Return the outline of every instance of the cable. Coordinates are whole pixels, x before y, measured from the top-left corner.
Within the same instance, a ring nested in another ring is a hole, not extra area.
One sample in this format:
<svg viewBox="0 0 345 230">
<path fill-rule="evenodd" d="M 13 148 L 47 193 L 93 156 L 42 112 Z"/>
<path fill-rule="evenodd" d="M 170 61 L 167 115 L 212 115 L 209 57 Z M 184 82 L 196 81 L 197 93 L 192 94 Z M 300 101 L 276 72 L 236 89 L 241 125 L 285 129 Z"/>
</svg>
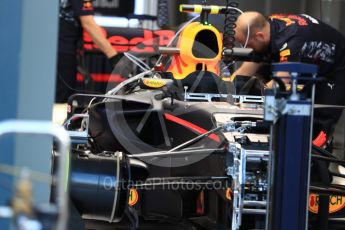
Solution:
<svg viewBox="0 0 345 230">
<path fill-rule="evenodd" d="M 87 107 L 88 110 L 91 106 L 93 102 L 93 101 L 97 99 L 96 97 L 93 97 L 90 101 Z M 87 109 L 86 112 L 87 114 Z"/>
<path fill-rule="evenodd" d="M 125 52 L 124 55 L 131 61 L 144 71 L 149 71 L 150 69 L 150 67 L 145 63 L 141 60 L 135 56 L 127 52 Z M 71 87 L 64 79 L 59 72 L 58 74 L 57 74 L 62 83 L 69 89 L 74 91 L 77 93 L 83 93 L 94 94 L 98 94 L 99 92 L 87 90 L 82 90 Z"/>
<path fill-rule="evenodd" d="M 235 43 L 235 32 L 234 28 L 236 27 L 235 21 L 236 23 L 237 17 L 235 16 L 237 13 L 235 9 L 230 10 L 229 7 L 238 7 L 238 3 L 236 2 L 229 2 L 229 0 L 226 0 L 226 4 L 225 17 L 224 23 L 223 42 L 223 50 L 226 49 L 230 49 L 232 54 Z M 225 67 L 222 67 L 221 71 L 224 75 L 224 70 L 229 70 L 229 67 L 233 65 L 236 62 L 232 61 L 224 66 Z M 229 74 L 230 76 L 230 71 Z"/>
<path fill-rule="evenodd" d="M 76 92 L 77 93 L 83 93 L 96 94 L 100 92 L 98 92 L 86 90 L 82 90 L 74 88 L 71 87 L 63 78 L 59 72 L 58 74 L 57 74 L 59 78 L 62 82 L 67 88 Z"/>
<path fill-rule="evenodd" d="M 135 64 L 141 69 L 145 72 L 151 71 L 149 66 L 141 60 L 135 56 L 128 52 L 124 52 L 124 55 L 131 61 Z M 95 97 L 91 99 L 87 107 L 85 108 L 90 108 L 90 107 L 96 98 L 97 97 Z M 109 93 L 113 90 L 110 90 L 107 94 L 112 93 Z M 117 87 L 113 89 L 114 91 Z M 122 85 L 120 89 L 123 87 Z M 122 83 L 118 84 L 121 85 L 121 84 Z M 117 92 L 119 89 L 116 91 Z M 132 79 L 131 77 L 130 79 Z M 131 80 L 130 82 L 132 82 Z"/>
<path fill-rule="evenodd" d="M 131 61 L 135 64 L 146 73 L 147 71 L 151 72 L 150 67 L 145 63 L 141 60 L 135 56 L 128 52 L 124 52 L 124 55 Z M 91 105 L 96 98 L 95 97 L 90 100 L 90 101 L 87 108 L 90 108 Z M 97 92 L 87 91 L 82 91 L 86 93 L 97 94 Z M 66 82 L 63 83 L 69 88 L 73 90 L 70 86 L 68 86 Z M 117 87 L 113 89 L 114 91 Z M 112 90 L 107 93 L 107 94 L 112 91 Z M 62 77 L 61 80 L 63 80 Z M 121 85 L 121 84 L 122 83 L 118 84 Z M 121 89 L 123 87 L 122 85 Z M 119 89 L 116 91 L 117 92 Z M 132 79 L 131 77 L 130 79 Z"/>
<path fill-rule="evenodd" d="M 223 67 L 222 70 L 224 70 L 235 64 L 235 61 L 233 61 Z"/>
<path fill-rule="evenodd" d="M 331 153 L 328 151 L 324 149 L 313 144 L 312 147 L 312 153 L 314 153 L 325 156 L 330 158 L 337 159 L 337 157 L 333 156 L 332 153 Z"/>
<path fill-rule="evenodd" d="M 157 20 L 157 23 L 159 27 L 165 29 L 163 28 L 168 28 L 169 24 L 169 14 L 168 10 L 169 8 L 168 0 L 158 0 Z"/>
<path fill-rule="evenodd" d="M 145 63 L 141 60 L 135 56 L 127 52 L 125 52 L 124 55 L 131 61 L 144 71 L 146 71 L 150 70 L 150 67 Z"/>
<path fill-rule="evenodd" d="M 152 70 L 148 70 L 146 71 L 141 73 L 124 81 L 119 84 L 114 88 L 106 93 L 106 95 L 114 95 L 123 87 L 130 83 L 140 79 L 144 77 L 147 74 L 152 73 Z"/>
<path fill-rule="evenodd" d="M 142 64 L 146 69 L 147 70 L 151 69 L 150 66 L 143 61 L 139 58 L 128 52 L 125 53 L 135 60 L 139 62 L 138 63 Z"/>
<path fill-rule="evenodd" d="M 248 45 L 250 34 L 250 26 L 248 20 L 247 23 L 247 34 L 245 44 L 244 43 L 243 48 L 246 48 L 247 44 Z M 235 10 L 242 14 L 244 13 L 243 11 L 236 7 L 229 7 L 227 8 Z"/>
<path fill-rule="evenodd" d="M 127 157 L 132 158 L 140 158 L 138 159 L 149 157 L 160 157 L 177 156 L 186 155 L 199 154 L 203 154 L 212 152 L 215 153 L 220 152 L 222 153 L 226 150 L 223 148 L 213 149 L 209 149 L 206 148 L 202 149 L 197 149 L 181 150 L 170 152 L 167 151 L 163 152 L 157 152 L 139 153 L 134 155 L 130 155 Z"/>
<path fill-rule="evenodd" d="M 230 9 L 230 7 L 238 7 L 238 3 L 236 2 L 231 2 L 228 0 L 226 0 L 225 18 L 224 23 L 223 43 L 223 49 L 228 49 L 232 50 L 234 46 L 235 38 L 235 32 L 234 30 L 236 26 L 236 22 L 237 18 L 235 15 L 237 14 L 237 11 L 233 9 Z"/>
<path fill-rule="evenodd" d="M 322 0 L 319 1 L 320 13 L 320 20 L 323 21 L 322 10 Z"/>
<path fill-rule="evenodd" d="M 341 160 L 328 157 L 326 157 L 318 155 L 313 154 L 311 155 L 312 159 L 323 161 L 330 162 L 343 166 L 345 166 L 345 161 Z"/>
<path fill-rule="evenodd" d="M 173 148 L 166 152 L 169 153 L 183 149 L 195 143 L 205 137 L 209 136 L 209 135 L 219 131 L 223 129 L 223 127 L 221 126 L 219 126 L 205 133 L 199 135 L 194 138 L 179 145 Z"/>
<path fill-rule="evenodd" d="M 237 19 L 236 15 L 236 11 L 242 14 L 244 13 L 243 11 L 238 8 L 239 3 L 235 2 L 229 2 L 229 0 L 226 0 L 226 4 L 225 17 L 224 24 L 223 45 L 223 50 L 226 49 L 230 49 L 232 54 L 235 43 L 235 33 L 236 23 L 235 23 Z M 245 40 L 244 49 L 247 45 L 249 40 L 250 32 L 250 27 L 248 21 L 247 23 L 247 33 L 246 42 Z M 236 63 L 233 61 L 228 64 L 223 67 L 222 66 L 221 73 L 225 70 L 229 69 L 229 67 Z"/>
</svg>

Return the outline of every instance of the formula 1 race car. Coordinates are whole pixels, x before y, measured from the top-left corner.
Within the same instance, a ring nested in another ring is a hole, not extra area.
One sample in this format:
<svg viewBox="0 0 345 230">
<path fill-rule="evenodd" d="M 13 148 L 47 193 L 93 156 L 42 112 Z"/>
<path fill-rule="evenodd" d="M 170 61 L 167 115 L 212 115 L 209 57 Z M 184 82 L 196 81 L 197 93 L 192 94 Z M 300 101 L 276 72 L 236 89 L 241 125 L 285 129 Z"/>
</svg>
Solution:
<svg viewBox="0 0 345 230">
<path fill-rule="evenodd" d="M 251 58 L 251 50 L 234 48 L 232 44 L 225 46 L 219 31 L 207 22 L 208 14 L 222 13 L 229 17 L 235 17 L 237 6 L 233 4 L 226 7 L 193 5 L 181 5 L 181 11 L 201 13 L 201 22 L 192 22 L 182 27 L 176 47 L 161 47 L 158 51 L 165 56 L 161 59 L 164 63 L 128 79 L 111 89 L 104 95 L 75 95 L 70 99 L 68 119 L 65 124 L 72 141 L 71 159 L 69 173 L 69 185 L 71 205 L 75 208 L 85 228 L 91 229 L 264 229 L 266 225 L 267 204 L 269 184 L 268 180 L 270 156 L 271 123 L 264 121 L 264 99 L 261 88 L 249 81 L 240 87 L 222 79 L 222 68 L 231 62 L 221 65 L 225 57 L 229 57 L 233 60 Z M 81 97 L 91 99 L 83 112 L 74 113 L 73 100 Z M 237 95 L 239 91 L 256 95 Z M 317 199 L 317 195 L 312 195 L 310 199 Z M 332 201 L 343 198 L 335 196 Z M 53 158 L 59 158 L 54 151 Z M 52 165 L 55 172 L 56 164 Z M 342 212 L 342 207 L 336 213 Z"/>
</svg>

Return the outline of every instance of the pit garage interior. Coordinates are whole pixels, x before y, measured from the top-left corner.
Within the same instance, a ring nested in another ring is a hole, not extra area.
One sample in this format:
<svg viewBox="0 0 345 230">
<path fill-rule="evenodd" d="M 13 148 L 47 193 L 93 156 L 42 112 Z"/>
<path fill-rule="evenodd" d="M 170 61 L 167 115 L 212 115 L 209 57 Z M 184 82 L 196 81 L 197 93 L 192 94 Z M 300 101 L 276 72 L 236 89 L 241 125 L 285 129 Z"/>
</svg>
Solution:
<svg viewBox="0 0 345 230">
<path fill-rule="evenodd" d="M 227 80 L 243 61 L 253 61 L 254 50 L 241 47 L 234 39 L 234 23 L 241 12 L 257 11 L 265 15 L 280 14 L 292 15 L 307 14 L 345 34 L 345 1 L 341 0 L 180 0 L 93 0 L 94 18 L 113 48 L 123 56 L 114 68 L 88 34 L 84 33 L 77 54 L 78 66 L 76 92 L 66 103 L 54 103 L 57 66 L 59 14 L 64 0 L 2 0 L 0 10 L 0 74 L 0 229 L 46 230 L 51 229 L 201 229 L 302 229 L 345 229 L 345 117 L 342 105 L 315 104 L 313 85 L 317 82 L 318 66 L 299 62 L 269 63 L 270 71 L 264 73 L 278 82 L 274 88 L 266 88 L 256 76 L 241 76 Z M 332 131 L 331 138 L 313 134 L 313 114 L 317 109 L 341 111 L 342 115 Z M 274 73 L 288 71 L 291 80 L 287 83 L 280 80 Z M 307 93 L 301 89 L 300 79 L 311 88 Z"/>
</svg>

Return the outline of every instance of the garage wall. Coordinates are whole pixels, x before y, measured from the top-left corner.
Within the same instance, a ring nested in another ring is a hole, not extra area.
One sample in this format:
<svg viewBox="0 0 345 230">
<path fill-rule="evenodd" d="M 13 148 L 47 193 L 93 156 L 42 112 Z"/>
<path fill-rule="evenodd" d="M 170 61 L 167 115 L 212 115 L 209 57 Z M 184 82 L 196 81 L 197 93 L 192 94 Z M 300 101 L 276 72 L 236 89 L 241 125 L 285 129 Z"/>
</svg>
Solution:
<svg viewBox="0 0 345 230">
<path fill-rule="evenodd" d="M 0 96 L 1 100 L 0 105 L 0 121 L 8 119 L 43 120 L 51 120 L 54 95 L 56 55 L 57 44 L 58 8 L 58 1 L 34 0 L 27 1 L 25 0 L 2 0 L 2 4 L 0 10 L 0 24 L 1 28 L 0 45 Z M 21 167 L 21 165 L 50 175 L 51 138 L 37 137 L 31 137 L 25 138 L 21 135 L 16 138 L 10 135 L 0 139 L 0 163 Z M 3 178 L 3 174 L 0 173 L 0 205 L 4 205 L 11 198 L 14 178 L 10 177 Z M 49 185 L 45 184 L 34 184 L 34 202 L 47 202 L 49 199 Z M 0 221 L 0 229 L 9 229 L 2 226 Z"/>
<path fill-rule="evenodd" d="M 306 13 L 316 18 L 321 19 L 325 22 L 340 30 L 345 34 L 345 20 L 341 16 L 341 12 L 345 12 L 345 0 L 236 0 L 240 4 L 240 8 L 244 11 L 258 11 L 267 15 L 274 13 Z M 186 15 L 182 13 L 178 12 L 178 5 L 187 3 L 192 4 L 200 4 L 202 0 L 180 0 L 178 1 L 169 1 L 170 23 L 171 27 L 176 27 L 180 24 L 186 21 Z M 210 16 L 211 23 L 221 30 L 222 28 L 222 17 L 216 16 Z M 227 1 L 223 0 L 209 0 L 207 4 L 225 5 Z"/>
</svg>

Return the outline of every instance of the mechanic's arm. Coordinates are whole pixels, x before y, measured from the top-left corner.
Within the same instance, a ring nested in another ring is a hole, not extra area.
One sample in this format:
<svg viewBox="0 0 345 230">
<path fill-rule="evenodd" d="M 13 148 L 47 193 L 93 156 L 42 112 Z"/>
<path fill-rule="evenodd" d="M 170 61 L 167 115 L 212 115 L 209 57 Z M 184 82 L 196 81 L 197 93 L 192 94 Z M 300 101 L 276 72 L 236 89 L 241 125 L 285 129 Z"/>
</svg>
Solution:
<svg viewBox="0 0 345 230">
<path fill-rule="evenodd" d="M 248 76 L 250 77 L 256 74 L 259 69 L 260 69 L 263 64 L 262 63 L 250 62 L 243 62 L 243 64 L 231 75 L 230 80 L 231 81 L 233 81 L 236 76 L 239 75 Z"/>
<path fill-rule="evenodd" d="M 289 84 L 290 82 L 290 80 L 288 79 L 286 79 L 286 77 L 290 77 L 290 74 L 287 72 L 278 72 L 274 75 L 277 77 L 282 77 L 282 81 L 286 84 Z M 273 88 L 274 80 L 271 80 L 265 84 L 267 88 Z"/>
<path fill-rule="evenodd" d="M 235 71 L 231 76 L 230 80 L 231 80 L 232 82 L 237 75 L 250 76 L 248 77 L 254 76 L 257 72 L 262 66 L 263 65 L 262 63 L 250 62 L 243 62 L 243 63 L 240 68 Z M 286 72 L 277 72 L 276 75 L 278 77 L 289 77 L 289 74 Z M 271 88 L 273 87 L 274 81 L 272 80 L 265 84 L 266 87 Z M 285 78 L 282 78 L 283 82 L 286 84 L 290 83 L 289 82 L 289 80 Z"/>
<path fill-rule="evenodd" d="M 93 41 L 99 48 L 107 57 L 108 58 L 110 58 L 116 55 L 117 53 L 110 43 L 106 38 L 102 32 L 100 27 L 99 26 L 95 21 L 93 15 L 86 15 L 84 16 L 80 16 L 80 19 L 82 27 L 91 37 Z"/>
<path fill-rule="evenodd" d="M 302 49 L 302 45 L 304 45 L 304 40 L 301 36 L 296 36 L 288 42 L 284 44 L 285 45 L 286 44 L 285 49 L 280 51 L 279 56 L 281 64 L 283 62 L 299 62 L 301 61 L 300 54 L 300 50 Z M 286 84 L 284 85 L 290 84 L 290 79 L 286 77 L 290 77 L 290 76 L 289 72 L 276 72 L 275 75 L 277 77 L 281 77 L 281 80 Z M 274 81 L 272 80 L 266 83 L 266 87 L 271 88 L 273 87 Z"/>
</svg>

